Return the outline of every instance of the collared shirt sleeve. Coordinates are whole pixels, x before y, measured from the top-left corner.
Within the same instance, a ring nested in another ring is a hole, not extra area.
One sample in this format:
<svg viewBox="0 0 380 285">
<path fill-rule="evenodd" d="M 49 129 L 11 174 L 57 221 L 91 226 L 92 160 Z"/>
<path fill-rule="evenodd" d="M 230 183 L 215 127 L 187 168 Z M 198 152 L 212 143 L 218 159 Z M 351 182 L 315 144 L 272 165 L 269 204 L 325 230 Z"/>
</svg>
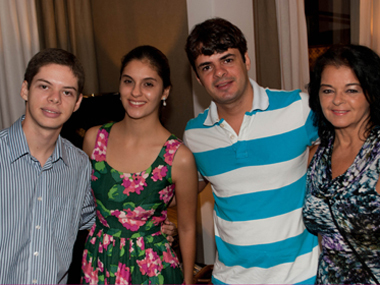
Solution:
<svg viewBox="0 0 380 285">
<path fill-rule="evenodd" d="M 82 209 L 80 225 L 80 230 L 86 229 L 90 229 L 93 224 L 95 221 L 95 204 L 94 199 L 91 188 L 91 178 L 90 180 L 91 174 L 91 165 L 90 167 L 90 172 L 89 176 L 87 180 L 86 189 L 86 193 Z"/>
</svg>

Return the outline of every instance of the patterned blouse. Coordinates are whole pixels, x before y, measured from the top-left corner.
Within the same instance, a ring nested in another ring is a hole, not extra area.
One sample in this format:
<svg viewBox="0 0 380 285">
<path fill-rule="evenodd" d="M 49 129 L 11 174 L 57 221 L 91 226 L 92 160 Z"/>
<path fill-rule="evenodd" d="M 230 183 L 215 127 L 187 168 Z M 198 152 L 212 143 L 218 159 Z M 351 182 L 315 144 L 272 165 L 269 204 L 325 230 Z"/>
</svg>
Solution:
<svg viewBox="0 0 380 285">
<path fill-rule="evenodd" d="M 316 283 L 321 284 L 337 283 L 342 284 L 376 284 L 375 278 L 380 282 L 380 196 L 376 191 L 376 185 L 379 179 L 380 165 L 380 127 L 375 127 L 366 140 L 351 166 L 341 175 L 332 180 L 331 165 L 331 158 L 333 147 L 334 137 L 330 138 L 328 145 L 319 147 L 309 166 L 307 176 L 307 190 L 303 212 L 304 222 L 310 232 L 322 235 L 322 252 L 320 257 Z M 366 264 L 362 264 L 348 244 L 345 237 Z M 338 230 L 329 209 L 328 203 L 330 203 L 334 218 L 340 229 Z"/>
</svg>

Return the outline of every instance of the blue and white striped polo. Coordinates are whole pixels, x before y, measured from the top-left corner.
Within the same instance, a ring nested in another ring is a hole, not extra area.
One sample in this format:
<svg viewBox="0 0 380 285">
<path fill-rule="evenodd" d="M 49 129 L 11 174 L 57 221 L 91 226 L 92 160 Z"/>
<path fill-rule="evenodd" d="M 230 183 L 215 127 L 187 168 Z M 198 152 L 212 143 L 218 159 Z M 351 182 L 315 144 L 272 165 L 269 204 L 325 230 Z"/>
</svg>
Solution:
<svg viewBox="0 0 380 285">
<path fill-rule="evenodd" d="M 317 130 L 312 123 L 312 114 L 308 106 L 308 95 L 297 91 L 280 91 L 261 88 L 256 82 L 251 80 L 254 93 L 252 110 L 246 113 L 238 135 L 234 131 L 225 120 L 218 118 L 217 107 L 214 103 L 196 118 L 189 121 L 184 134 L 184 141 L 194 154 L 198 170 L 202 176 L 210 182 L 215 200 L 214 212 L 215 235 L 217 250 L 217 256 L 213 273 L 213 283 L 242 284 L 293 284 L 297 283 L 310 284 L 314 283 L 317 267 L 319 252 L 317 237 L 309 233 L 305 228 L 302 218 L 302 209 L 306 186 L 306 173 L 309 147 L 318 137 Z"/>
</svg>

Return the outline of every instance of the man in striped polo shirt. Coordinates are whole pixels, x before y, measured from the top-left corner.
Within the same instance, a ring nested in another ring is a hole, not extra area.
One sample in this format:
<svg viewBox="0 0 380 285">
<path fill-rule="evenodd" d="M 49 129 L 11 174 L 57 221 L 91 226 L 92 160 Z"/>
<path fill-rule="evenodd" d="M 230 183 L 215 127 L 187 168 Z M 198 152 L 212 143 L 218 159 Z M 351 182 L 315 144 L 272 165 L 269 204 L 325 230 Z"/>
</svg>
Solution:
<svg viewBox="0 0 380 285">
<path fill-rule="evenodd" d="M 314 284 L 319 252 L 317 237 L 306 230 L 302 220 L 302 209 L 305 192 L 308 148 L 317 138 L 317 131 L 312 122 L 312 115 L 308 106 L 308 96 L 299 90 L 291 91 L 265 90 L 247 76 L 251 63 L 247 51 L 246 41 L 241 31 L 228 21 L 218 18 L 213 18 L 195 26 L 187 40 L 186 49 L 187 55 L 199 82 L 212 98 L 211 106 L 187 124 L 184 136 L 184 141 L 194 154 L 199 172 L 204 180 L 200 182 L 200 190 L 210 181 L 215 200 L 214 211 L 215 237 L 217 249 L 217 257 L 214 266 L 212 281 L 218 284 Z"/>
<path fill-rule="evenodd" d="M 71 262 L 74 243 L 79 229 L 89 228 L 94 223 L 94 202 L 90 187 L 91 165 L 85 153 L 60 136 L 61 127 L 80 106 L 84 81 L 83 68 L 75 56 L 68 52 L 58 49 L 46 49 L 36 54 L 28 63 L 21 89 L 21 96 L 25 102 L 25 114 L 9 128 L 0 131 L 0 284 L 51 284 L 66 283 L 68 270 Z"/>
</svg>

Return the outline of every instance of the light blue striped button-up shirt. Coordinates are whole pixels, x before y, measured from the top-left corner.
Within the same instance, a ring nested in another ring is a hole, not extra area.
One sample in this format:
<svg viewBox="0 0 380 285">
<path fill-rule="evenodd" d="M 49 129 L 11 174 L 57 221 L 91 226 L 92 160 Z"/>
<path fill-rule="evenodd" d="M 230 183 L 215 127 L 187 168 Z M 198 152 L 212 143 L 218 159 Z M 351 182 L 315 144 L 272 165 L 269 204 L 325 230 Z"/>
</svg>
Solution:
<svg viewBox="0 0 380 285">
<path fill-rule="evenodd" d="M 9 128 L 0 131 L 0 280 L 0 284 L 50 284 L 65 283 L 67 279 L 67 272 L 71 262 L 74 243 L 79 229 L 90 228 L 95 219 L 94 206 L 90 183 L 91 167 L 89 160 L 85 153 L 74 146 L 67 140 L 59 136 L 53 153 L 43 167 L 30 153 L 28 145 L 21 124 L 23 116 Z"/>
</svg>

